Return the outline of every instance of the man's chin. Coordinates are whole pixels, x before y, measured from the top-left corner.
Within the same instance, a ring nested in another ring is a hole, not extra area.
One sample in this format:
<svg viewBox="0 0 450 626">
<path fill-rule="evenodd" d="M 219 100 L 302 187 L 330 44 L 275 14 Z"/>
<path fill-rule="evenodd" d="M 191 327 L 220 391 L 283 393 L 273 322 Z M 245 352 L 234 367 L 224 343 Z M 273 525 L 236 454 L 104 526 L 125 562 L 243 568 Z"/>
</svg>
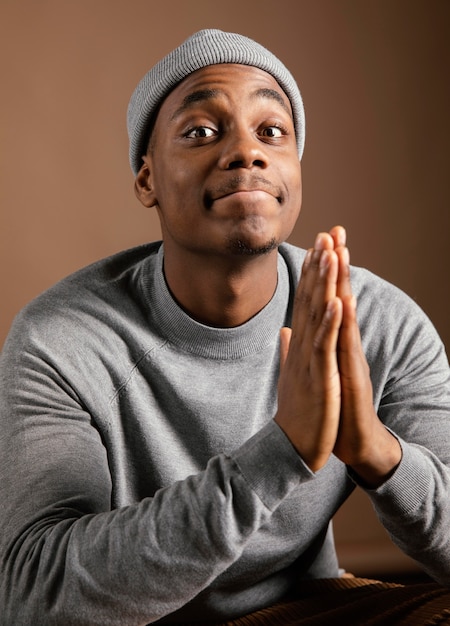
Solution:
<svg viewBox="0 0 450 626">
<path fill-rule="evenodd" d="M 235 238 L 237 239 L 230 239 L 229 244 L 229 250 L 237 255 L 244 256 L 259 256 L 268 254 L 278 248 L 279 243 L 275 238 L 269 239 L 266 243 L 257 245 L 253 242 L 247 241 L 244 239 Z"/>
</svg>

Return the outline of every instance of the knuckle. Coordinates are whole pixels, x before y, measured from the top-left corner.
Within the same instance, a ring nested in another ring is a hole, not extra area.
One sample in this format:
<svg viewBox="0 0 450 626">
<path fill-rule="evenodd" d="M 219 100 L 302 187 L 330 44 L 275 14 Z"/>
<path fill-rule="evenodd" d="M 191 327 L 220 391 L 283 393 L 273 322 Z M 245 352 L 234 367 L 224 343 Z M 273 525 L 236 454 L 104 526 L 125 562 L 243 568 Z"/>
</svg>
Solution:
<svg viewBox="0 0 450 626">
<path fill-rule="evenodd" d="M 315 324 L 318 318 L 319 314 L 316 308 L 311 306 L 308 312 L 308 317 L 309 321 L 313 324 Z"/>
<path fill-rule="evenodd" d="M 313 349 L 314 353 L 318 355 L 322 355 L 326 353 L 326 347 L 324 343 L 322 334 L 316 334 L 313 339 L 312 346 L 313 344 Z"/>
<path fill-rule="evenodd" d="M 299 289 L 301 290 L 298 290 L 295 296 L 295 302 L 297 306 L 302 307 L 309 307 L 311 303 L 312 299 L 311 293 L 304 289 Z"/>
</svg>

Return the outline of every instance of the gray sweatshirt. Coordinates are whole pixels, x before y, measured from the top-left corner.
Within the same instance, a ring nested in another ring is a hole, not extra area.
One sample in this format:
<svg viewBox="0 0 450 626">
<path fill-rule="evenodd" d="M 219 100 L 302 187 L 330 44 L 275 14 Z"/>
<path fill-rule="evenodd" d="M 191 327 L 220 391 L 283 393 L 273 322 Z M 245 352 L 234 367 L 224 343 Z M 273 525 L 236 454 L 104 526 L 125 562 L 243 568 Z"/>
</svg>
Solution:
<svg viewBox="0 0 450 626">
<path fill-rule="evenodd" d="M 286 244 L 280 247 L 278 287 L 270 303 L 250 321 L 237 328 L 217 329 L 195 322 L 178 307 L 167 288 L 162 271 L 163 247 L 157 242 L 118 254 L 68 277 L 27 306 L 17 317 L 2 352 L 0 372 L 0 622 L 1 626 L 143 625 L 160 620 L 164 622 L 209 619 L 229 619 L 271 604 L 302 585 L 304 579 L 340 575 L 329 521 L 355 486 L 355 477 L 334 455 L 320 472 L 312 473 L 272 419 L 276 410 L 280 327 L 289 324 L 294 291 L 305 252 Z M 450 388 L 448 364 L 443 347 L 426 315 L 402 292 L 363 269 L 351 268 L 364 347 L 371 370 L 376 410 L 381 420 L 400 440 L 403 458 L 393 476 L 376 490 L 366 490 L 381 520 L 397 545 L 420 563 L 438 581 L 450 585 Z"/>
</svg>

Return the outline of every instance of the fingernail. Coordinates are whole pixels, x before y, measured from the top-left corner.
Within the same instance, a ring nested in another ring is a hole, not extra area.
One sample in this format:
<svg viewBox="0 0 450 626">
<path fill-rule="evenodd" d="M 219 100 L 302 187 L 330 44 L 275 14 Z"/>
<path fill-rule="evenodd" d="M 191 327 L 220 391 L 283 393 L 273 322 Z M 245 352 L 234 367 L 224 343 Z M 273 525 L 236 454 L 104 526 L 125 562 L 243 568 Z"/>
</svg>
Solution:
<svg viewBox="0 0 450 626">
<path fill-rule="evenodd" d="M 339 236 L 339 240 L 338 242 L 340 246 L 345 246 L 346 244 L 346 232 L 344 228 L 345 227 L 339 226 L 339 233 L 338 238 Z"/>
<path fill-rule="evenodd" d="M 323 235 L 322 233 L 319 233 L 316 237 L 314 245 L 315 250 L 319 250 L 323 249 L 324 246 Z"/>
</svg>

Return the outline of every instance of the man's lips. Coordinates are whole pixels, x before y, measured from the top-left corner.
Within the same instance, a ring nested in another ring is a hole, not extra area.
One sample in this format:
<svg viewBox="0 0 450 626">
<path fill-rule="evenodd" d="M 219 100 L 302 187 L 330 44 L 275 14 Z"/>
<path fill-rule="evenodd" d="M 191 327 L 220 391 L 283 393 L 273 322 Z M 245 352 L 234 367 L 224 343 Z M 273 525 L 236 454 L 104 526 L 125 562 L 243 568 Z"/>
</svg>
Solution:
<svg viewBox="0 0 450 626">
<path fill-rule="evenodd" d="M 282 195 L 280 190 L 274 185 L 264 179 L 263 182 L 259 181 L 255 184 L 243 184 L 239 179 L 233 179 L 227 184 L 209 192 L 205 195 L 207 208 L 210 208 L 214 202 L 230 197 L 235 199 L 250 200 L 255 200 L 262 199 L 269 194 L 280 203 L 282 202 Z"/>
<path fill-rule="evenodd" d="M 214 199 L 213 201 L 217 201 L 221 200 L 225 198 L 233 197 L 237 198 L 241 197 L 244 199 L 255 199 L 262 198 L 267 195 L 271 195 L 273 198 L 273 194 L 272 194 L 265 190 L 259 189 L 241 189 L 243 190 L 238 190 L 230 192 L 231 193 L 224 194 Z"/>
</svg>

